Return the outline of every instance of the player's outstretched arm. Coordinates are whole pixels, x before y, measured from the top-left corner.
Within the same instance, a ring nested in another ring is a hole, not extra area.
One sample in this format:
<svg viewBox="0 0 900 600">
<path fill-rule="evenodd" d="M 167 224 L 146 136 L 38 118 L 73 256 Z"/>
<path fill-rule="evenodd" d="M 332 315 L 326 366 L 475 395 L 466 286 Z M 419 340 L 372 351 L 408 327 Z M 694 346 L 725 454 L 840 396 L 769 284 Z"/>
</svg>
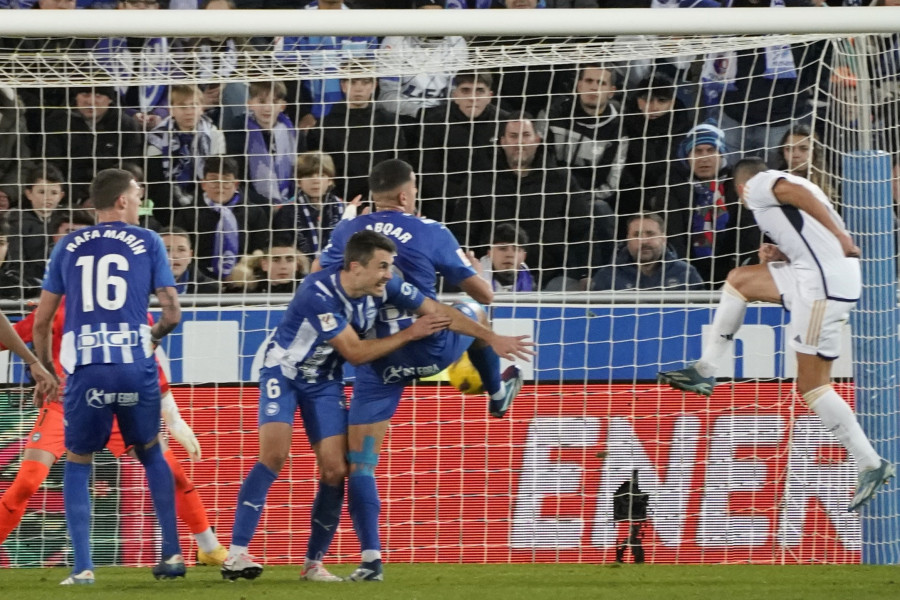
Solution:
<svg viewBox="0 0 900 600">
<path fill-rule="evenodd" d="M 843 225 L 833 218 L 831 211 L 822 203 L 804 186 L 790 182 L 785 179 L 781 179 L 775 184 L 773 191 L 776 198 L 780 203 L 792 205 L 808 214 L 817 220 L 837 238 L 840 243 L 845 255 L 849 257 L 859 257 L 861 253 L 859 247 L 855 245 L 849 233 L 844 229 Z"/>
<path fill-rule="evenodd" d="M 151 329 L 151 337 L 154 344 L 158 344 L 160 340 L 177 327 L 181 317 L 181 311 L 176 289 L 173 287 L 164 287 L 154 290 L 159 301 L 161 312 L 160 319 L 155 323 Z"/>
<path fill-rule="evenodd" d="M 52 323 L 63 296 L 42 289 L 39 305 L 35 312 L 35 318 L 33 328 L 33 338 L 35 350 L 39 364 L 32 365 L 32 374 L 36 383 L 34 402 L 39 408 L 46 401 L 51 401 L 56 398 L 58 390 L 58 382 L 56 378 L 52 353 Z M 15 352 L 15 348 L 6 344 Z"/>
<path fill-rule="evenodd" d="M 418 319 L 409 327 L 387 337 L 382 338 L 361 340 L 351 327 L 346 327 L 337 335 L 328 341 L 347 361 L 356 366 L 378 359 L 398 349 L 409 342 L 426 337 L 446 328 L 450 325 L 450 319 L 444 315 L 435 313 Z"/>
<path fill-rule="evenodd" d="M 528 340 L 529 336 L 504 336 L 498 334 L 488 327 L 471 319 L 458 310 L 427 297 L 416 313 L 425 316 L 437 313 L 447 316 L 450 320 L 449 329 L 476 338 L 490 345 L 499 356 L 508 360 L 513 360 L 517 358 L 528 361 L 535 353 L 531 348 L 535 344 Z"/>
<path fill-rule="evenodd" d="M 472 298 L 476 301 L 485 305 L 490 304 L 493 300 L 493 291 L 489 282 L 488 282 L 479 275 L 472 275 L 459 283 L 459 287 Z M 474 258 L 474 254 L 470 251 L 468 254 L 473 266 L 479 262 Z"/>
</svg>

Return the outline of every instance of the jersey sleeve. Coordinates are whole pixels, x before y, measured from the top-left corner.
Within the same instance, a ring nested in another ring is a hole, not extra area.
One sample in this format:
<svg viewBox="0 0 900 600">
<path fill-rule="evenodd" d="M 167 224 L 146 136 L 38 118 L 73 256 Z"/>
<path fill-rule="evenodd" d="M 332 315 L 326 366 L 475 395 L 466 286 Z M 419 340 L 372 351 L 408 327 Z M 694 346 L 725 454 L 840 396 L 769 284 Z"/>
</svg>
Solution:
<svg viewBox="0 0 900 600">
<path fill-rule="evenodd" d="M 55 294 L 61 295 L 65 294 L 65 283 L 63 278 L 62 269 L 64 246 L 62 243 L 57 243 L 54 247 L 52 251 L 45 270 L 44 278 L 42 284 L 42 289 Z"/>
<path fill-rule="evenodd" d="M 309 322 L 323 340 L 328 341 L 340 334 L 348 325 L 346 318 L 336 300 L 329 300 L 326 296 L 311 289 L 306 292 L 306 298 L 300 298 L 300 304 L 304 305 L 304 312 Z"/>
<path fill-rule="evenodd" d="M 425 297 L 418 288 L 398 277 L 394 277 L 388 281 L 385 291 L 384 301 L 397 307 L 413 312 L 417 310 L 425 301 Z"/>
<path fill-rule="evenodd" d="M 152 237 L 151 252 L 151 257 L 152 279 L 153 283 L 152 288 L 154 290 L 167 287 L 175 287 L 175 281 L 162 240 L 157 233 L 151 232 Z"/>
<path fill-rule="evenodd" d="M 351 220 L 342 220 L 337 225 L 332 232 L 328 244 L 319 256 L 319 261 L 322 269 L 336 264 L 342 264 L 343 260 L 343 252 L 347 239 L 352 232 L 350 224 Z"/>
<path fill-rule="evenodd" d="M 452 285 L 457 285 L 464 280 L 477 273 L 466 255 L 451 232 L 444 225 L 440 225 L 430 232 L 434 234 L 433 243 L 436 270 Z"/>
<path fill-rule="evenodd" d="M 773 189 L 775 185 L 780 179 L 785 178 L 784 174 L 778 171 L 765 171 L 755 175 L 747 181 L 746 185 L 745 200 L 747 207 L 752 210 L 765 208 L 780 205 L 774 194 Z"/>
</svg>

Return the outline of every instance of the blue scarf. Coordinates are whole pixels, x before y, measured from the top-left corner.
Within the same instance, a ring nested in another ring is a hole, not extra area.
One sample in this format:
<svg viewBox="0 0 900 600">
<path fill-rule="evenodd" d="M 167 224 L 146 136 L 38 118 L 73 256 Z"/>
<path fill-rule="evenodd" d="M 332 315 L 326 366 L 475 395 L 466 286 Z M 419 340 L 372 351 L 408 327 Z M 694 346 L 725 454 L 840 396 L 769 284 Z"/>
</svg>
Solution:
<svg viewBox="0 0 900 600">
<path fill-rule="evenodd" d="M 718 233 L 724 231 L 729 221 L 729 214 L 725 206 L 724 183 L 714 180 L 709 182 L 697 182 L 693 184 L 693 209 L 690 226 L 691 242 L 691 257 L 696 258 L 713 256 L 715 249 L 715 238 Z"/>
<path fill-rule="evenodd" d="M 309 252 L 316 253 L 327 245 L 331 232 L 340 221 L 343 215 L 345 207 L 344 201 L 331 191 L 327 192 L 323 198 L 321 210 L 309 202 L 308 197 L 301 190 L 295 198 L 296 205 L 295 228 L 305 235 L 310 245 Z"/>
<path fill-rule="evenodd" d="M 161 156 L 166 160 L 165 167 L 170 181 L 174 181 L 180 184 L 193 184 L 198 176 L 202 174 L 205 160 L 212 152 L 212 134 L 216 128 L 208 118 L 204 116 L 198 123 L 195 131 L 189 132 L 179 131 L 173 117 L 168 117 L 155 128 L 147 134 L 147 144 L 159 150 Z"/>
<path fill-rule="evenodd" d="M 232 208 L 240 202 L 240 194 L 238 191 L 226 204 L 219 204 L 212 201 L 203 193 L 203 199 L 207 206 L 220 214 L 216 228 L 211 266 L 214 273 L 221 278 L 227 277 L 232 271 L 236 263 L 239 250 L 240 241 L 238 223 Z"/>
<path fill-rule="evenodd" d="M 252 114 L 247 117 L 247 146 L 248 174 L 254 189 L 272 204 L 282 204 L 288 202 L 292 196 L 294 183 L 294 165 L 297 149 L 297 133 L 288 117 L 282 113 L 278 115 L 274 128 L 270 130 L 272 148 L 267 147 L 261 128 Z"/>
<path fill-rule="evenodd" d="M 117 88 L 120 96 L 124 96 L 128 87 L 124 82 L 136 77 L 141 81 L 150 81 L 167 78 L 169 73 L 168 42 L 166 38 L 148 38 L 136 58 L 128 47 L 126 38 L 102 38 L 96 43 L 95 48 L 98 54 L 97 61 L 119 84 Z M 140 84 L 139 89 L 139 103 L 138 110 L 143 113 L 148 113 L 165 102 L 167 85 Z"/>
</svg>

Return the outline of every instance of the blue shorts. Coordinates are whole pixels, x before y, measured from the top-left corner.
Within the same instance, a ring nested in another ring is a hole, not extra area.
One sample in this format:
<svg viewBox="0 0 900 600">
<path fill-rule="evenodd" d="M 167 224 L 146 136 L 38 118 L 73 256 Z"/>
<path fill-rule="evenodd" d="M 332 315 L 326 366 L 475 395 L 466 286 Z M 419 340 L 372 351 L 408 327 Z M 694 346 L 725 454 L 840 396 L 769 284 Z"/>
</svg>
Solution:
<svg viewBox="0 0 900 600">
<path fill-rule="evenodd" d="M 260 426 L 271 422 L 286 423 L 293 427 L 295 413 L 299 408 L 309 443 L 314 445 L 323 439 L 337 435 L 347 434 L 347 412 L 343 381 L 332 381 L 311 384 L 290 379 L 284 376 L 280 367 L 262 367 L 259 376 L 259 386 L 260 390 L 258 420 Z"/>
<path fill-rule="evenodd" d="M 67 378 L 64 394 L 65 434 L 65 445 L 68 450 L 78 454 L 87 454 L 99 451 L 106 445 L 110 435 L 114 414 L 117 419 L 126 446 L 147 444 L 159 434 L 161 397 L 156 359 L 150 356 L 133 363 L 107 364 L 92 364 L 80 366 Z"/>
<path fill-rule="evenodd" d="M 449 330 L 445 330 L 421 340 L 413 341 L 387 356 L 357 368 L 352 399 L 350 404 L 349 423 L 353 425 L 370 424 L 388 420 L 392 417 L 399 403 L 403 390 L 408 382 L 418 378 L 437 374 L 461 357 L 475 339 Z M 454 306 L 476 322 L 479 317 L 469 304 L 458 304 Z"/>
</svg>

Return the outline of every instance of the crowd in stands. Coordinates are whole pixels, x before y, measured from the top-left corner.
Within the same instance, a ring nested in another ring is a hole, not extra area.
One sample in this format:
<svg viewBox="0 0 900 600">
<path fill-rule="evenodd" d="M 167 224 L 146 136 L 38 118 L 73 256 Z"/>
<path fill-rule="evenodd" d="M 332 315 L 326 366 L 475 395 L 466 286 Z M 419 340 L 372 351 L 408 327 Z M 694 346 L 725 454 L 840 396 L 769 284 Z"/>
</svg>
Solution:
<svg viewBox="0 0 900 600">
<path fill-rule="evenodd" d="M 824 42 L 720 52 L 687 60 L 666 59 L 528 66 L 508 65 L 478 72 L 467 67 L 469 53 L 493 44 L 528 45 L 540 38 L 286 36 L 273 39 L 0 39 L 0 52 L 93 51 L 112 75 L 120 63 L 151 60 L 162 70 L 169 50 L 191 50 L 196 76 L 176 85 L 155 85 L 152 77 L 130 86 L 11 88 L 0 83 L 0 298 L 35 296 L 53 243 L 68 232 L 92 223 L 88 184 L 96 171 L 117 165 L 132 171 L 145 192 L 140 223 L 162 234 L 181 293 L 292 292 L 339 222 L 369 208 L 367 175 L 374 164 L 393 157 L 411 162 L 416 172 L 422 215 L 445 223 L 464 248 L 475 252 L 477 268 L 497 291 L 670 289 L 698 290 L 718 288 L 731 268 L 755 260 L 762 236 L 734 190 L 729 166 L 745 155 L 763 156 L 770 166 L 809 178 L 830 195 L 839 194 L 815 126 L 815 89 L 832 91 L 817 98 L 851 94 L 854 74 L 818 68 L 829 50 Z M 786 6 L 861 5 L 855 1 L 757 0 L 646 0 L 638 3 L 595 0 L 312 0 L 0 0 L 0 9 L 198 9 L 289 8 L 311 10 L 370 8 L 473 9 L 635 8 L 706 9 L 751 6 L 772 10 Z M 296 79 L 204 83 L 228 74 L 244 48 L 266 48 L 282 64 L 298 63 Z M 896 39 L 886 35 L 876 56 L 897 54 Z M 377 68 L 370 75 L 359 69 L 374 55 Z M 874 68 L 900 71 L 891 57 Z M 875 4 L 900 5 L 900 0 L 881 0 Z M 887 121 L 890 109 L 872 117 Z"/>
</svg>

